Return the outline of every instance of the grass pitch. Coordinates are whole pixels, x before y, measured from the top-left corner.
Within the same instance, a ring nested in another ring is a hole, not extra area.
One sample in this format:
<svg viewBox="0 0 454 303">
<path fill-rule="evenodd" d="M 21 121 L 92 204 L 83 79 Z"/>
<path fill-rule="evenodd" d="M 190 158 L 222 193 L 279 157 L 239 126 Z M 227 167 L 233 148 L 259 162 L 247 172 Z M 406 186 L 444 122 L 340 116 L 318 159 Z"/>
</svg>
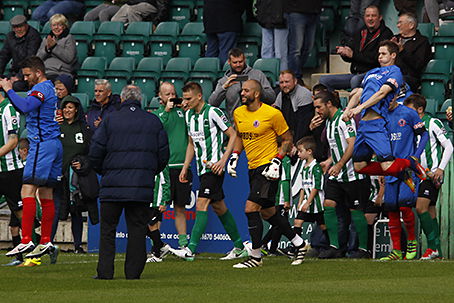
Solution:
<svg viewBox="0 0 454 303">
<path fill-rule="evenodd" d="M 423 262 L 417 261 L 400 261 L 387 263 L 368 260 L 325 260 L 307 259 L 301 266 L 290 266 L 290 260 L 285 257 L 270 257 L 264 258 L 264 267 L 244 270 L 231 268 L 235 261 L 220 261 L 216 259 L 221 255 L 202 254 L 193 262 L 186 262 L 169 255 L 162 263 L 148 263 L 140 280 L 125 281 L 123 272 L 124 254 L 117 254 L 115 279 L 108 281 L 91 279 L 96 273 L 97 254 L 80 255 L 61 253 L 57 265 L 50 265 L 48 256 L 44 257 L 41 266 L 22 268 L 0 266 L 0 302 L 80 302 L 217 302 L 397 302 L 454 302 L 454 261 L 444 261 Z M 9 258 L 0 256 L 0 264 L 9 263 Z"/>
</svg>

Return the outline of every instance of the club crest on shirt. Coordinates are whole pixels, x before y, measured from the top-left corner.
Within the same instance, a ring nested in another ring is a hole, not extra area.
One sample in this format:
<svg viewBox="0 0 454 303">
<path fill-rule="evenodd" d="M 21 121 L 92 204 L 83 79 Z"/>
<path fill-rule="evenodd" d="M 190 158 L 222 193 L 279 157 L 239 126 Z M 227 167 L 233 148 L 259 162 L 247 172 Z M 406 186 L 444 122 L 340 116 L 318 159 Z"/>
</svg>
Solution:
<svg viewBox="0 0 454 303">
<path fill-rule="evenodd" d="M 256 128 L 260 126 L 260 122 L 257 120 L 256 119 L 253 123 L 253 126 Z"/>
<path fill-rule="evenodd" d="M 404 127 L 406 124 L 406 120 L 405 119 L 401 119 L 398 121 L 398 125 L 401 127 Z"/>
</svg>

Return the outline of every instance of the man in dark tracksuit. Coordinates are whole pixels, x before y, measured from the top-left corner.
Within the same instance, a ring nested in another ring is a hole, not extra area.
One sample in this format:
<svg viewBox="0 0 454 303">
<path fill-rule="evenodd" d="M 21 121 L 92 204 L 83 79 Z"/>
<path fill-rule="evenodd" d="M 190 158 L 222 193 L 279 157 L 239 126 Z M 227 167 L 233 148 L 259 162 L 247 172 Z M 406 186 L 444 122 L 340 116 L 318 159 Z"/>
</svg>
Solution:
<svg viewBox="0 0 454 303">
<path fill-rule="evenodd" d="M 125 273 L 126 279 L 139 279 L 145 265 L 146 257 L 146 248 L 145 239 L 149 214 L 149 205 L 153 198 L 154 183 L 155 175 L 159 174 L 165 167 L 169 159 L 169 149 L 167 136 L 158 117 L 141 109 L 141 102 L 142 94 L 138 87 L 130 85 L 123 88 L 121 95 L 121 105 L 119 110 L 109 114 L 95 133 L 91 143 L 89 157 L 95 170 L 102 175 L 99 197 L 101 204 L 101 223 L 99 256 L 96 279 L 112 279 L 114 274 L 115 242 L 116 228 L 121 214 L 125 209 L 125 216 L 128 229 L 128 240 L 125 265 Z"/>
</svg>

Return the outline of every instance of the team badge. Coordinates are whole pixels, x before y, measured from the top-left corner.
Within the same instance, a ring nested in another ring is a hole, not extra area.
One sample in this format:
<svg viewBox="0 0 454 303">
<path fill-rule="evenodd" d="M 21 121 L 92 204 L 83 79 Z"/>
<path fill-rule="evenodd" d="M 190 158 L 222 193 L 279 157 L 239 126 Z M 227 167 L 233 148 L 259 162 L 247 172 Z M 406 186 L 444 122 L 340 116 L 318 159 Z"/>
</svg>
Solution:
<svg viewBox="0 0 454 303">
<path fill-rule="evenodd" d="M 134 112 L 136 109 L 136 108 L 132 106 L 131 105 L 130 110 Z"/>
<path fill-rule="evenodd" d="M 256 128 L 260 126 L 260 122 L 257 120 L 256 119 L 253 123 L 253 126 Z"/>
<path fill-rule="evenodd" d="M 401 119 L 398 121 L 398 125 L 401 127 L 404 127 L 406 124 L 406 120 L 405 119 Z"/>
</svg>

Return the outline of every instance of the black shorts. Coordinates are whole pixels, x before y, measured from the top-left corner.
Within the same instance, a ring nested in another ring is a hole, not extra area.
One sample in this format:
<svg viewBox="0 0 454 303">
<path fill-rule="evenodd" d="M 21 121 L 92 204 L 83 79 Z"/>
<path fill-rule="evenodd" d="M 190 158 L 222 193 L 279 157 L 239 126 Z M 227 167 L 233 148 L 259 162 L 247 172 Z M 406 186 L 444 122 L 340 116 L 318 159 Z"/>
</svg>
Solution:
<svg viewBox="0 0 454 303">
<path fill-rule="evenodd" d="M 179 182 L 179 176 L 182 168 L 169 168 L 170 182 L 170 191 L 171 197 L 169 198 L 173 201 L 174 205 L 183 207 L 189 204 L 191 200 L 192 177 L 192 171 L 188 169 L 187 178 L 189 182 L 183 183 Z"/>
<path fill-rule="evenodd" d="M 350 209 L 352 209 L 364 211 L 367 207 L 367 203 L 369 202 L 370 190 L 370 178 L 365 178 L 365 179 L 348 182 L 340 182 L 333 180 L 328 179 L 325 185 L 325 200 L 332 200 L 338 203 L 344 203 Z"/>
<path fill-rule="evenodd" d="M 9 226 L 12 227 L 19 227 L 21 226 L 21 222 L 20 221 L 13 212 L 11 212 Z"/>
<path fill-rule="evenodd" d="M 18 211 L 22 209 L 21 191 L 22 185 L 22 181 L 23 169 L 18 169 L 12 171 L 0 172 L 0 195 L 4 195 L 6 198 L 8 206 L 12 212 Z"/>
<path fill-rule="evenodd" d="M 437 188 L 431 180 L 425 180 L 420 183 L 418 193 L 418 197 L 430 199 L 430 206 L 435 206 L 438 199 L 439 192 L 439 188 Z"/>
<path fill-rule="evenodd" d="M 258 167 L 254 169 L 249 169 L 249 178 L 250 192 L 248 198 L 248 200 L 258 204 L 264 209 L 269 208 L 275 206 L 279 180 L 274 181 L 266 179 L 262 174 L 263 170 L 269 165 L 267 164 Z"/>
<path fill-rule="evenodd" d="M 159 222 L 162 222 L 162 214 L 159 210 L 159 208 L 153 207 L 151 207 L 149 213 L 149 220 L 148 225 L 152 226 Z"/>
<path fill-rule="evenodd" d="M 200 178 L 200 187 L 198 197 L 207 198 L 214 202 L 219 201 L 224 199 L 223 184 L 224 178 L 224 174 L 220 175 L 217 175 L 211 172 L 203 174 Z"/>
<path fill-rule="evenodd" d="M 363 211 L 366 213 L 378 214 L 382 212 L 383 211 L 383 207 L 381 206 L 376 206 L 374 202 L 369 200 L 367 204 L 367 206 L 365 210 Z"/>
<path fill-rule="evenodd" d="M 316 223 L 319 225 L 323 225 L 325 224 L 324 217 L 324 212 L 314 213 L 310 213 L 299 211 L 298 212 L 296 218 L 297 219 L 302 220 L 305 222 L 309 222 Z"/>
</svg>

